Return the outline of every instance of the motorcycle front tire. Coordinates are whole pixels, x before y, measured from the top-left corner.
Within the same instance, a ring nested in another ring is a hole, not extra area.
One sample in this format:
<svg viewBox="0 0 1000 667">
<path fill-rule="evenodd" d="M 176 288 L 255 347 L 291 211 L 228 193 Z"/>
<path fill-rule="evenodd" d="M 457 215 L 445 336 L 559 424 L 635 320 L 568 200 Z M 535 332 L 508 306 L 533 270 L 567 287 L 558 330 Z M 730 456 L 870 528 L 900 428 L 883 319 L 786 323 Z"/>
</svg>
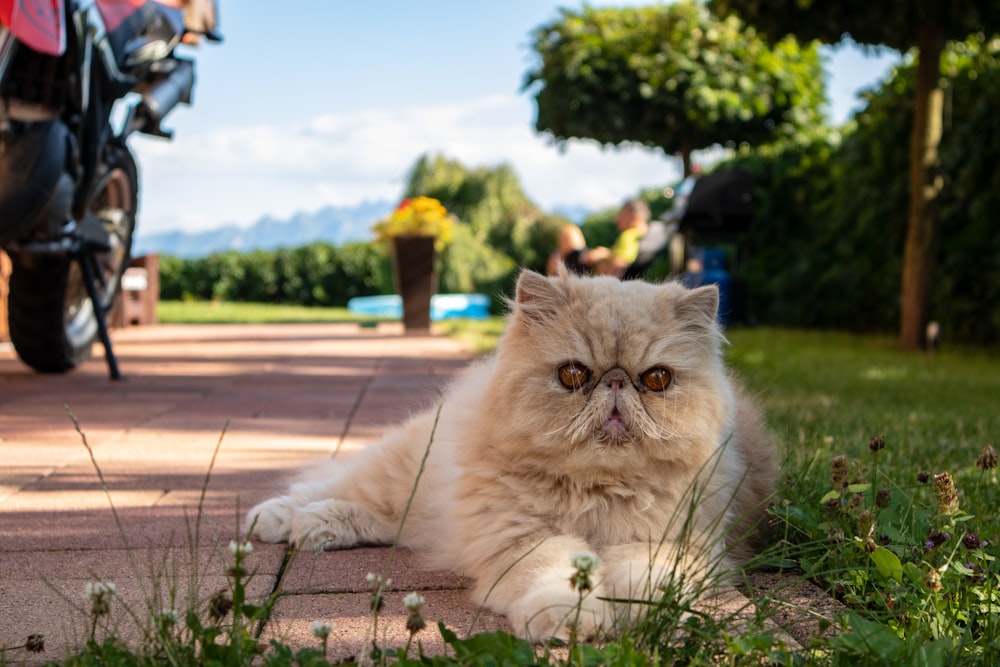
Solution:
<svg viewBox="0 0 1000 667">
<path fill-rule="evenodd" d="M 71 370 L 90 357 L 92 345 L 98 333 L 97 318 L 88 294 L 79 262 L 67 254 L 14 253 L 12 257 L 13 269 L 10 279 L 8 299 L 8 328 L 11 341 L 20 359 L 34 370 L 45 373 L 62 373 Z M 111 250 L 95 254 L 104 283 L 97 286 L 104 312 L 109 314 L 119 290 L 122 275 L 129 262 L 138 201 L 138 180 L 135 162 L 125 145 L 109 146 L 95 189 L 91 207 L 109 231 Z"/>
</svg>

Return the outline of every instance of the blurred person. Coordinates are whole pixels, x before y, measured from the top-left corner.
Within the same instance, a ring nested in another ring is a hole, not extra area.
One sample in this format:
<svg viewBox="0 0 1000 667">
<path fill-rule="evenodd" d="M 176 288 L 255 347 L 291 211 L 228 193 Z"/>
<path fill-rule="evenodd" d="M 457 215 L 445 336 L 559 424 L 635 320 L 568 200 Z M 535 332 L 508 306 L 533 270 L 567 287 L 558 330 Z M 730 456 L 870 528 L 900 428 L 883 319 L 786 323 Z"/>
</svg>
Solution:
<svg viewBox="0 0 1000 667">
<path fill-rule="evenodd" d="M 201 33 L 214 33 L 217 26 L 217 4 L 212 0 L 157 0 L 162 4 L 181 10 L 184 14 L 184 24 L 187 29 L 193 31 L 184 35 L 183 42 L 190 45 L 198 45 L 201 40 Z"/>
<path fill-rule="evenodd" d="M 560 229 L 556 244 L 556 249 L 550 254 L 547 265 L 547 274 L 556 276 L 558 264 L 563 263 L 569 272 L 584 275 L 591 273 L 591 268 L 585 261 L 587 250 L 585 238 L 579 226 L 575 224 L 567 224 Z"/>
<path fill-rule="evenodd" d="M 572 271 L 580 273 L 587 271 L 602 275 L 610 275 L 621 278 L 638 256 L 640 242 L 649 230 L 650 209 L 644 200 L 633 199 L 626 202 L 616 214 L 616 223 L 619 234 L 615 242 L 610 248 L 602 246 L 587 248 L 580 228 L 575 225 L 568 225 L 563 228 L 557 241 L 557 249 L 550 257 L 548 267 L 550 275 L 555 273 L 555 268 L 560 260 Z"/>
</svg>

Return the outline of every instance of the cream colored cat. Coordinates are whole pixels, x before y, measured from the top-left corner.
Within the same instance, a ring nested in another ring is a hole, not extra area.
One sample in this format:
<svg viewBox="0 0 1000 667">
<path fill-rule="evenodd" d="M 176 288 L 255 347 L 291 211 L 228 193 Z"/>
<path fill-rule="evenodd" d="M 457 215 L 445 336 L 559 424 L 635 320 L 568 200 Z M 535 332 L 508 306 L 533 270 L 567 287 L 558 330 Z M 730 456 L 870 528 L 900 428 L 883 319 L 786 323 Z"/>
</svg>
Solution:
<svg viewBox="0 0 1000 667">
<path fill-rule="evenodd" d="M 535 640 L 566 633 L 569 611 L 579 599 L 569 583 L 573 552 L 590 551 L 601 557 L 593 592 L 583 601 L 582 632 L 589 635 L 625 617 L 623 605 L 608 600 L 656 595 L 656 585 L 664 576 L 685 575 L 692 581 L 739 562 L 745 537 L 754 532 L 775 484 L 775 458 L 758 413 L 726 372 L 720 353 L 724 340 L 715 320 L 719 297 L 715 286 L 689 290 L 675 283 L 656 285 L 605 277 L 542 276 L 526 270 L 520 276 L 506 329 L 495 355 L 474 365 L 454 382 L 439 405 L 421 413 L 348 462 L 331 461 L 327 468 L 292 486 L 288 493 L 252 508 L 247 519 L 257 537 L 268 542 L 289 541 L 302 549 L 336 549 L 393 542 L 429 442 L 429 453 L 400 542 L 426 556 L 429 565 L 470 574 L 477 601 L 508 617 L 516 631 Z"/>
</svg>

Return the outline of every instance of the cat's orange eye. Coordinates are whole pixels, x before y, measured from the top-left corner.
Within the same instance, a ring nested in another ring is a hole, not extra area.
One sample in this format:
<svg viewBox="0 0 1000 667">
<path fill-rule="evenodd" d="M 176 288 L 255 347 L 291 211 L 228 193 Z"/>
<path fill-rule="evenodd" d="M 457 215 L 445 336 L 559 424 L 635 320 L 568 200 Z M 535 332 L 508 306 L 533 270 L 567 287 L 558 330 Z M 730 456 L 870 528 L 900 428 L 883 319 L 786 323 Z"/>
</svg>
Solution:
<svg viewBox="0 0 1000 667">
<path fill-rule="evenodd" d="M 563 366 L 558 369 L 558 377 L 562 385 L 571 390 L 577 390 L 581 388 L 589 382 L 591 375 L 590 370 L 584 366 L 574 363 L 570 363 Z"/>
<path fill-rule="evenodd" d="M 645 371 L 640 377 L 642 384 L 648 389 L 659 392 L 666 390 L 670 385 L 672 381 L 672 374 L 669 369 L 662 367 L 655 367 Z"/>
</svg>

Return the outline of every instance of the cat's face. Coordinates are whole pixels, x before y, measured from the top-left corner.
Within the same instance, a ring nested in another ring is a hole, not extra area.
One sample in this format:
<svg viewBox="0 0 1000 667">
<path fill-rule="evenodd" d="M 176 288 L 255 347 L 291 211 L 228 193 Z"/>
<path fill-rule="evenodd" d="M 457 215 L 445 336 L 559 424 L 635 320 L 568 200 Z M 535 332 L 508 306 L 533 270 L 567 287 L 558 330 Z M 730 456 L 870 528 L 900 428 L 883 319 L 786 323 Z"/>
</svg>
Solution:
<svg viewBox="0 0 1000 667">
<path fill-rule="evenodd" d="M 601 466 L 637 465 L 650 459 L 698 462 L 705 458 L 705 443 L 718 443 L 729 396 L 727 381 L 719 349 L 723 339 L 714 321 L 719 298 L 715 287 L 689 291 L 676 284 L 655 285 L 611 278 L 545 277 L 527 271 L 520 277 L 510 322 L 500 346 L 494 397 L 521 443 L 526 435 L 531 446 L 515 455 L 542 460 L 554 458 L 567 465 L 593 466 L 596 454 Z"/>
</svg>

